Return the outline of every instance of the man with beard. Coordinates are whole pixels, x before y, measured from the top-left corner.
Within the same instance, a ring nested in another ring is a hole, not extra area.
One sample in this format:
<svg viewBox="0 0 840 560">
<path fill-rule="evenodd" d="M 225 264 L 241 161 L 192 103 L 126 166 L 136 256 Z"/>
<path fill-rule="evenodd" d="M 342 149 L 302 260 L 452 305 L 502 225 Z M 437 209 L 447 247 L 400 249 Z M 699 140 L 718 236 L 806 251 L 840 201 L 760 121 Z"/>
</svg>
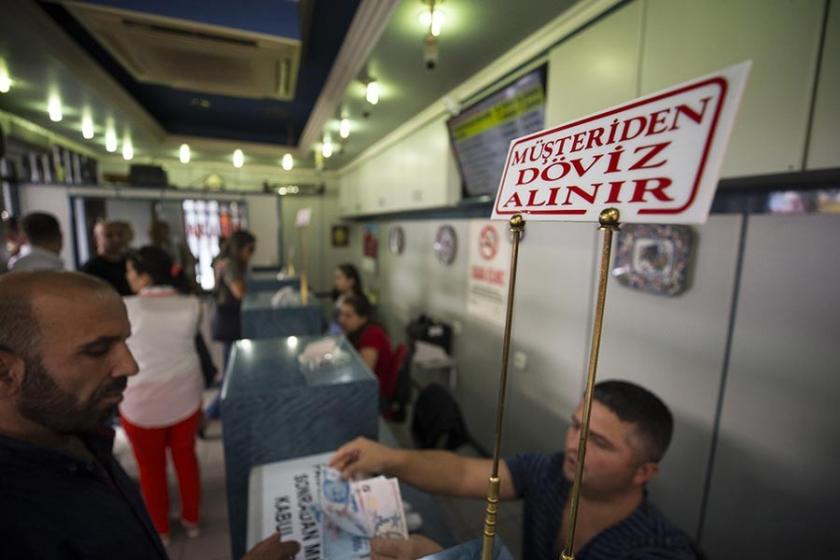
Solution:
<svg viewBox="0 0 840 560">
<path fill-rule="evenodd" d="M 136 487 L 111 454 L 114 432 L 100 425 L 121 398 L 129 376 L 135 375 L 139 369 L 126 344 L 131 329 L 121 297 L 103 281 L 79 273 L 43 271 L 11 274 L 0 277 L 0 553 L 5 558 L 167 559 L 167 554 L 151 522 Z M 248 560 L 289 558 L 297 554 L 298 543 L 281 543 L 276 535 L 259 544 L 245 556 Z"/>
</svg>

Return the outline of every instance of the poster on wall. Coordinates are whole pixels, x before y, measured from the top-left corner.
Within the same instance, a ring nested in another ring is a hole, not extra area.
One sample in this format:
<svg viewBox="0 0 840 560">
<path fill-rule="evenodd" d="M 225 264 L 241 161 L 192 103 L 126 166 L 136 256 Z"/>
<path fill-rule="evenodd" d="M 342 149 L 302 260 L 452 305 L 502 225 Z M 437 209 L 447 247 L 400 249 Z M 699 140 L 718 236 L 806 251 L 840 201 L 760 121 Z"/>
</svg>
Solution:
<svg viewBox="0 0 840 560">
<path fill-rule="evenodd" d="M 341 248 L 349 246 L 349 238 L 350 234 L 349 230 L 349 226 L 343 225 L 333 225 L 331 228 L 331 243 L 333 248 Z"/>
<path fill-rule="evenodd" d="M 364 228 L 363 241 L 362 247 L 363 247 L 362 269 L 366 272 L 374 274 L 377 272 L 379 226 L 376 224 L 365 224 Z"/>
<path fill-rule="evenodd" d="M 467 312 L 470 314 L 502 327 L 504 326 L 510 267 L 511 244 L 506 233 L 507 224 L 483 219 L 470 220 L 469 226 L 467 292 Z"/>
</svg>

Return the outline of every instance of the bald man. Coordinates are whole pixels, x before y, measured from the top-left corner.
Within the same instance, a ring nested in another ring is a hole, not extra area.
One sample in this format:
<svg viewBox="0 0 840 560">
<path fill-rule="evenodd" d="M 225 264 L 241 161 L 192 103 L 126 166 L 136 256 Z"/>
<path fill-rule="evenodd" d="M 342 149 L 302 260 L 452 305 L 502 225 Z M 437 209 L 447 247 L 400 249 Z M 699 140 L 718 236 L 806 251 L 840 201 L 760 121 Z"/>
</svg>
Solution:
<svg viewBox="0 0 840 560">
<path fill-rule="evenodd" d="M 131 331 L 125 308 L 117 292 L 101 280 L 79 273 L 42 271 L 11 274 L 0 277 L 0 487 L 0 550 L 6 558 L 166 559 L 168 555 L 151 522 L 136 487 L 111 454 L 114 432 L 100 424 L 121 399 L 129 377 L 139 370 L 125 342 Z M 293 558 L 299 547 L 293 542 L 281 543 L 276 535 L 262 542 L 244 556 L 248 560 Z"/>
</svg>

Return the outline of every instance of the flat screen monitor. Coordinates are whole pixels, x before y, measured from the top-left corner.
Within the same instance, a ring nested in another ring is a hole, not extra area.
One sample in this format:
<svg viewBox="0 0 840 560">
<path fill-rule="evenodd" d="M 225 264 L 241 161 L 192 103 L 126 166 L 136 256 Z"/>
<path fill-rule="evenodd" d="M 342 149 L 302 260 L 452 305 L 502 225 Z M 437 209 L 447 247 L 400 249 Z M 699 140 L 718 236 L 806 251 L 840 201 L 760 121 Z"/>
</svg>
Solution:
<svg viewBox="0 0 840 560">
<path fill-rule="evenodd" d="M 498 186 L 511 140 L 543 129 L 545 125 L 545 96 L 546 66 L 543 65 L 484 97 L 447 121 L 450 138 L 462 178 L 464 198 L 472 198 L 495 194 Z"/>
</svg>

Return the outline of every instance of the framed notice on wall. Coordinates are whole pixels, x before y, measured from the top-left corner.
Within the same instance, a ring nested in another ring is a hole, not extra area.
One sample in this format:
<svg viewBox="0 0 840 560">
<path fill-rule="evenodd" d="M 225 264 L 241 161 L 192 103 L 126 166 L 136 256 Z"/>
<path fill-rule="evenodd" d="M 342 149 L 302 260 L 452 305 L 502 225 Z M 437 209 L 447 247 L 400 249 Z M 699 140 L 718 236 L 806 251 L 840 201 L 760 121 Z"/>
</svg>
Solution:
<svg viewBox="0 0 840 560">
<path fill-rule="evenodd" d="M 504 323 L 510 272 L 511 243 L 507 235 L 507 224 L 481 219 L 470 221 L 468 247 L 467 312 L 503 328 Z"/>
</svg>

